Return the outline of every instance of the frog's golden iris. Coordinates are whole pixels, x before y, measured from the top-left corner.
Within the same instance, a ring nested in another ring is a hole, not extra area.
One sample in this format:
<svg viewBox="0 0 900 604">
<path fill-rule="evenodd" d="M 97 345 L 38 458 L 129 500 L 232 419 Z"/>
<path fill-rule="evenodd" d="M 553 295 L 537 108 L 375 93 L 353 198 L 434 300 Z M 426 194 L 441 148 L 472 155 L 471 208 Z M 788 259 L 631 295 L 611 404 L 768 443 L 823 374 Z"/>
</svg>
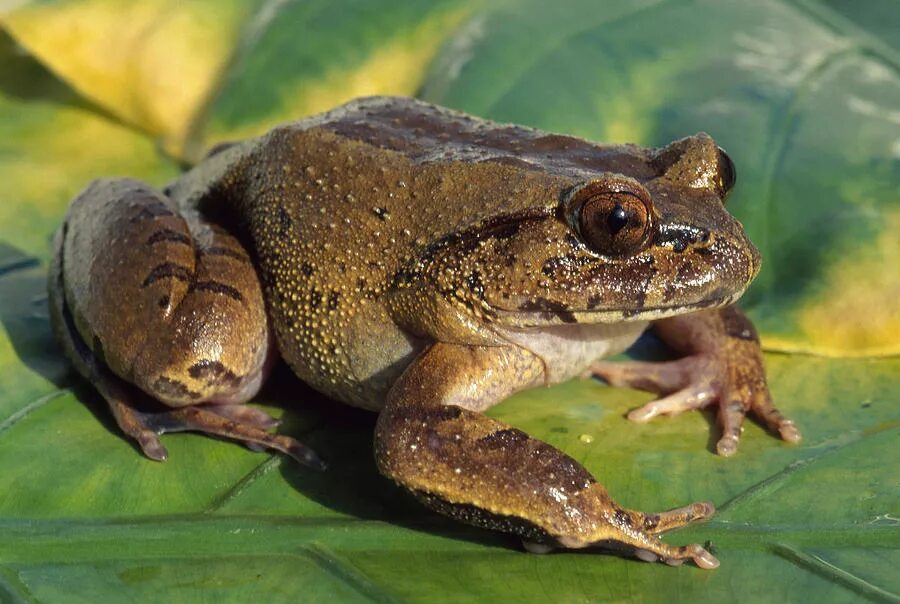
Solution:
<svg viewBox="0 0 900 604">
<path fill-rule="evenodd" d="M 625 177 L 615 177 L 602 180 L 591 181 L 573 190 L 571 205 L 577 213 L 578 232 L 595 251 L 606 256 L 618 256 L 633 255 L 645 249 L 650 243 L 656 232 L 657 223 L 650 194 L 637 182 Z"/>
</svg>

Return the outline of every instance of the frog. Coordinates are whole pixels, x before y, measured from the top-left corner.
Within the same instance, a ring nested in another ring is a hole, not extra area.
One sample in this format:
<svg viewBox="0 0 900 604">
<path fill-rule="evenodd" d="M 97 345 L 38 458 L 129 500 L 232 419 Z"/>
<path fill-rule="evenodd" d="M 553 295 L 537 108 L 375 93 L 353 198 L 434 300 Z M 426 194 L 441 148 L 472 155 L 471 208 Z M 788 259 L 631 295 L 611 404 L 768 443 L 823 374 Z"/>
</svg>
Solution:
<svg viewBox="0 0 900 604">
<path fill-rule="evenodd" d="M 280 357 L 302 381 L 335 401 L 375 412 L 374 454 L 378 471 L 429 508 L 461 522 L 513 534 L 532 552 L 589 547 L 647 560 L 715 569 L 720 561 L 701 544 L 669 545 L 662 533 L 713 516 L 712 502 L 695 502 L 659 513 L 621 507 L 597 478 L 568 454 L 484 412 L 519 391 L 587 377 L 655 393 L 660 397 L 626 414 L 636 423 L 706 407 L 718 410 L 718 455 L 735 454 L 746 415 L 752 415 L 787 443 L 801 440 L 798 427 L 775 407 L 767 386 L 759 336 L 748 318 L 735 304 L 760 270 L 760 254 L 724 203 L 737 181 L 734 163 L 709 135 L 700 132 L 658 148 L 604 143 L 483 119 L 407 97 L 364 97 L 318 115 L 276 127 L 262 137 L 215 146 L 203 161 L 160 190 L 131 177 L 96 179 L 72 201 L 55 238 L 47 285 L 53 329 L 65 355 L 106 401 L 119 427 L 150 460 L 167 459 L 161 433 L 196 431 L 283 453 L 316 470 L 327 468 L 315 451 L 289 435 L 277 433 L 278 420 L 250 403 Z M 606 360 L 628 348 L 648 327 L 678 358 L 658 362 Z"/>
</svg>

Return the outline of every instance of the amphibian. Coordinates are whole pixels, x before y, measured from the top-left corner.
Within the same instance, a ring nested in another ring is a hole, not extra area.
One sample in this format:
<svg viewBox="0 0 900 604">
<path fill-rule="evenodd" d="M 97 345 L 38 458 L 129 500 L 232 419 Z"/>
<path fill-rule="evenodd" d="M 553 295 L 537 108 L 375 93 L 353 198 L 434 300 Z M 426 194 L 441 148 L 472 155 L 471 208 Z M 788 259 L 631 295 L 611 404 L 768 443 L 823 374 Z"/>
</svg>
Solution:
<svg viewBox="0 0 900 604">
<path fill-rule="evenodd" d="M 751 412 L 788 442 L 800 434 L 769 400 L 756 330 L 734 304 L 760 269 L 760 255 L 723 204 L 736 179 L 732 162 L 707 134 L 693 135 L 658 149 L 602 144 L 479 119 L 411 99 L 378 97 L 356 100 L 330 112 L 276 128 L 261 138 L 223 146 L 162 191 L 132 179 L 98 179 L 72 202 L 56 240 L 48 287 L 54 326 L 67 355 L 107 400 L 120 426 L 153 460 L 167 457 L 158 434 L 178 430 L 201 431 L 284 452 L 315 468 L 324 466 L 314 452 L 289 436 L 270 432 L 277 423 L 263 411 L 243 404 L 256 393 L 279 354 L 302 380 L 338 401 L 377 411 L 375 454 L 379 470 L 432 508 L 466 522 L 518 534 L 533 549 L 603 545 L 675 565 L 689 558 L 705 569 L 719 564 L 701 545 L 667 546 L 656 535 L 714 513 L 711 503 L 698 503 L 652 515 L 620 508 L 587 470 L 560 451 L 481 412 L 517 391 L 591 375 L 664 395 L 629 415 L 637 421 L 717 404 L 722 434 L 716 448 L 722 456 L 735 453 L 745 413 Z M 652 321 L 658 335 L 684 358 L 664 363 L 607 363 L 600 359 L 626 349 Z M 151 413 L 139 401 L 149 395 L 169 409 Z"/>
</svg>

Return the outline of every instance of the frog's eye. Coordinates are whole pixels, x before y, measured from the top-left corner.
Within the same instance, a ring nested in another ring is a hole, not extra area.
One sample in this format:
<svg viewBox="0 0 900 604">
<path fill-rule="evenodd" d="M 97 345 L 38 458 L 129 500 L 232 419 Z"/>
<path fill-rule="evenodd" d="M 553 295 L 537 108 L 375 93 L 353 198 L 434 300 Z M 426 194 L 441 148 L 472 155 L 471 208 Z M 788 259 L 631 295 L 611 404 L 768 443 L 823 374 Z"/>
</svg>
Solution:
<svg viewBox="0 0 900 604">
<path fill-rule="evenodd" d="M 736 180 L 736 169 L 734 163 L 724 149 L 718 146 L 718 168 L 720 177 L 720 181 L 723 192 L 723 201 L 734 187 Z"/>
<path fill-rule="evenodd" d="M 634 254 L 645 249 L 650 242 L 655 228 L 655 222 L 652 203 L 646 190 L 635 181 L 625 178 L 592 181 L 572 191 L 571 204 L 575 224 L 581 237 L 597 252 L 610 256 L 621 256 Z"/>
</svg>

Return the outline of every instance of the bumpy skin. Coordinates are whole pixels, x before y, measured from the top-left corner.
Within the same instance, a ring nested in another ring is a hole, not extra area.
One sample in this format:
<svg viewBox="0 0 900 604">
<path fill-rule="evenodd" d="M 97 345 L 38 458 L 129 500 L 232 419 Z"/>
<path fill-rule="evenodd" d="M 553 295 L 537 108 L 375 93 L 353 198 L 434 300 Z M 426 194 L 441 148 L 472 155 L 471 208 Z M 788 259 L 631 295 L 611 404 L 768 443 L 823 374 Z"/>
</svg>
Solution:
<svg viewBox="0 0 900 604">
<path fill-rule="evenodd" d="M 380 411 L 375 442 L 379 469 L 435 509 L 471 523 L 516 533 L 537 547 L 603 545 L 676 564 L 688 558 L 708 569 L 718 562 L 700 546 L 667 547 L 656 534 L 713 514 L 712 504 L 696 504 L 657 515 L 621 509 L 587 471 L 561 452 L 479 412 L 517 391 L 588 374 L 671 395 L 634 413 L 637 420 L 720 402 L 724 434 L 718 451 L 734 453 L 744 413 L 753 411 L 790 441 L 800 438 L 794 427 L 771 406 L 753 328 L 732 304 L 759 270 L 759 255 L 722 203 L 733 182 L 733 165 L 709 137 L 700 133 L 657 150 L 604 144 L 481 120 L 409 99 L 371 98 L 352 102 L 329 113 L 277 128 L 260 139 L 223 147 L 161 193 L 133 180 L 98 181 L 74 200 L 60 233 L 50 277 L 51 311 L 59 338 L 78 370 L 98 385 L 123 427 L 151 458 L 166 457 L 157 433 L 181 429 L 201 430 L 284 451 L 312 466 L 323 466 L 313 453 L 289 437 L 270 434 L 271 418 L 241 404 L 255 393 L 274 357 L 270 339 L 300 378 L 339 401 Z M 661 336 L 689 356 L 666 365 L 630 365 L 618 371 L 598 360 L 629 345 L 654 320 Z M 147 395 L 173 409 L 149 411 L 138 400 Z"/>
</svg>

